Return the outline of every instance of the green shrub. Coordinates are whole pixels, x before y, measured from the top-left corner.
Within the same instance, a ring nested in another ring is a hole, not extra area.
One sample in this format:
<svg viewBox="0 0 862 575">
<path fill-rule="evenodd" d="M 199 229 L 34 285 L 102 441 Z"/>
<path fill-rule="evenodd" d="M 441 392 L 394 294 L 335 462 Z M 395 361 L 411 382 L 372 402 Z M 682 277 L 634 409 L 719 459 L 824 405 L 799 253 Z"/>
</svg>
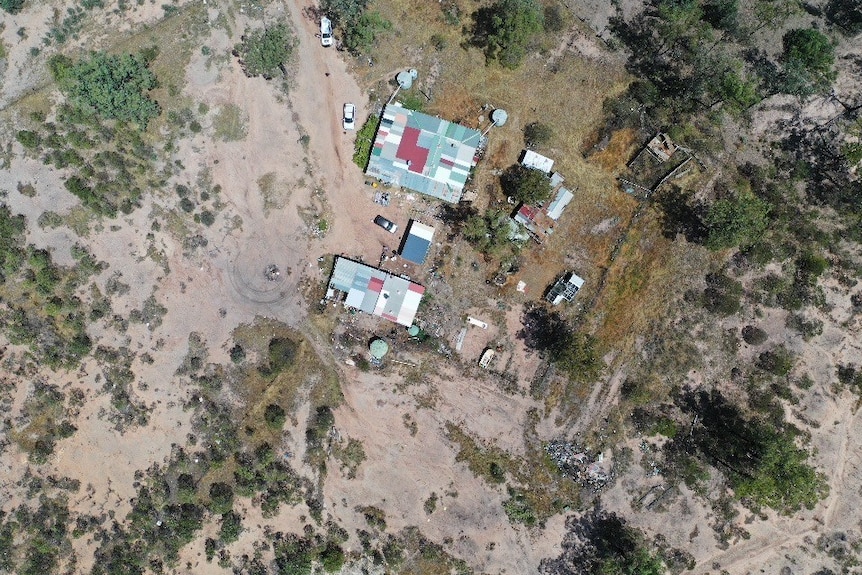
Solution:
<svg viewBox="0 0 862 575">
<path fill-rule="evenodd" d="M 229 511 L 222 515 L 222 521 L 220 531 L 220 539 L 225 544 L 231 543 L 237 540 L 242 530 L 241 516 L 237 513 L 233 511 Z"/>
<path fill-rule="evenodd" d="M 225 483 L 217 482 L 210 485 L 209 493 L 210 499 L 210 509 L 213 514 L 225 514 L 231 511 L 233 506 L 234 493 L 232 487 Z"/>
<path fill-rule="evenodd" d="M 789 374 L 795 363 L 793 354 L 783 346 L 778 346 L 772 350 L 761 353 L 758 357 L 757 366 L 761 369 L 774 375 L 783 377 Z"/>
<path fill-rule="evenodd" d="M 265 408 L 264 418 L 268 426 L 279 431 L 282 428 L 286 420 L 286 414 L 284 409 L 280 406 L 276 404 L 270 404 Z"/>
<path fill-rule="evenodd" d="M 250 77 L 260 76 L 270 79 L 282 72 L 286 63 L 292 54 L 295 42 L 286 24 L 278 24 L 272 27 L 254 30 L 244 35 L 241 43 L 236 45 L 234 51 L 239 58 L 246 75 Z"/>
<path fill-rule="evenodd" d="M 41 139 L 38 133 L 26 130 L 21 130 L 16 133 L 16 138 L 26 149 L 34 150 L 38 148 L 41 141 Z"/>
<path fill-rule="evenodd" d="M 527 48 L 533 37 L 543 29 L 543 13 L 539 5 L 532 0 L 498 0 L 492 5 L 479 8 L 473 15 L 473 22 L 470 41 L 473 45 L 483 49 L 488 60 L 496 60 L 506 68 L 517 68 L 527 54 Z"/>
<path fill-rule="evenodd" d="M 345 47 L 353 53 L 359 53 L 368 51 L 374 45 L 377 35 L 381 32 L 391 29 L 392 24 L 377 12 L 363 12 L 360 17 L 353 22 L 343 26 L 344 35 L 343 40 Z"/>
<path fill-rule="evenodd" d="M 516 523 L 522 523 L 528 526 L 534 526 L 537 522 L 537 518 L 535 512 L 530 505 L 523 494 L 519 491 L 509 486 L 508 491 L 510 498 L 503 502 L 504 511 L 511 522 Z"/>
<path fill-rule="evenodd" d="M 549 125 L 539 122 L 534 122 L 527 124 L 524 128 L 524 143 L 529 148 L 536 148 L 547 144 L 553 136 L 553 130 Z"/>
<path fill-rule="evenodd" d="M 374 140 L 376 135 L 380 120 L 380 116 L 370 115 L 363 125 L 361 129 L 357 132 L 354 147 L 353 162 L 364 171 L 368 165 Z"/>
<path fill-rule="evenodd" d="M 325 572 L 330 573 L 334 573 L 340 571 L 345 561 L 345 556 L 341 546 L 334 542 L 330 541 L 320 554 L 320 560 Z"/>
<path fill-rule="evenodd" d="M 760 345 L 768 339 L 768 334 L 763 330 L 755 326 L 747 325 L 742 330 L 742 337 L 745 342 L 750 345 Z"/>
<path fill-rule="evenodd" d="M 133 122 L 144 128 L 150 119 L 159 115 L 160 109 L 158 103 L 148 97 L 145 93 L 157 87 L 156 77 L 148 68 L 150 61 L 143 53 L 136 55 L 110 55 L 104 52 L 92 52 L 89 57 L 75 62 L 63 55 L 56 55 L 49 60 L 49 68 L 60 89 L 76 103 L 93 109 L 104 118 Z"/>
<path fill-rule="evenodd" d="M 0 0 L 0 8 L 11 14 L 16 14 L 22 10 L 24 4 L 24 0 Z"/>
</svg>

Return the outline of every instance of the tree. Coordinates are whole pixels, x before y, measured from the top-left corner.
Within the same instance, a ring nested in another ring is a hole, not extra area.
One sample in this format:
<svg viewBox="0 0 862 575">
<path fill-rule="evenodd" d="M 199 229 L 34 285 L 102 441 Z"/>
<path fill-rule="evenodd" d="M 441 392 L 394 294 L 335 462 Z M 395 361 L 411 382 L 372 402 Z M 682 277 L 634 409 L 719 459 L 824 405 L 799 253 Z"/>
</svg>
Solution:
<svg viewBox="0 0 862 575">
<path fill-rule="evenodd" d="M 270 404 L 265 408 L 264 418 L 266 422 L 271 428 L 279 430 L 282 428 L 286 419 L 286 415 L 284 409 L 277 404 Z"/>
<path fill-rule="evenodd" d="M 552 190 L 549 178 L 544 172 L 516 164 L 507 169 L 501 177 L 501 185 L 506 195 L 512 197 L 518 202 L 522 202 L 529 205 L 536 205 L 547 200 L 550 196 Z"/>
<path fill-rule="evenodd" d="M 505 67 L 514 69 L 519 66 L 526 54 L 527 47 L 533 36 L 541 32 L 543 25 L 543 12 L 535 0 L 498 0 L 493 5 L 480 8 L 473 14 L 473 26 L 471 32 L 471 43 L 483 49 L 488 60 L 497 60 Z"/>
<path fill-rule="evenodd" d="M 367 0 L 322 0 L 321 5 L 321 11 L 328 15 L 334 24 L 345 28 L 352 23 L 357 21 L 367 7 Z"/>
<path fill-rule="evenodd" d="M 280 72 L 284 72 L 284 66 L 293 52 L 294 40 L 286 24 L 278 24 L 270 28 L 258 29 L 244 35 L 241 43 L 236 45 L 234 49 L 234 54 L 239 57 L 245 73 L 248 77 L 262 76 L 266 79 L 270 79 Z"/>
<path fill-rule="evenodd" d="M 366 12 L 350 23 L 346 23 L 343 27 L 344 35 L 344 46 L 350 51 L 354 53 L 358 53 L 369 50 L 373 45 L 379 32 L 389 30 L 392 26 L 390 22 L 384 18 L 377 12 Z"/>
<path fill-rule="evenodd" d="M 666 575 L 667 569 L 658 555 L 651 553 L 643 533 L 639 529 L 627 525 L 625 520 L 614 513 L 597 509 L 580 517 L 572 516 L 567 520 L 561 555 L 554 559 L 543 559 L 540 568 L 541 573 L 574 573 L 582 575 Z"/>
<path fill-rule="evenodd" d="M 553 131 L 551 127 L 546 124 L 539 122 L 531 122 L 524 127 L 524 139 L 525 145 L 529 148 L 535 148 L 547 144 L 551 139 L 553 135 Z"/>
<path fill-rule="evenodd" d="M 739 0 L 709 0 L 703 4 L 703 18 L 715 28 L 731 32 L 736 31 L 738 24 L 737 20 L 739 11 Z"/>
<path fill-rule="evenodd" d="M 225 483 L 216 482 L 211 485 L 209 490 L 210 500 L 210 510 L 215 514 L 225 514 L 231 511 L 233 506 L 234 493 L 232 487 Z"/>
<path fill-rule="evenodd" d="M 747 419 L 737 406 L 729 402 L 719 391 L 687 393 L 680 397 L 681 407 L 689 416 L 698 415 L 689 433 L 672 440 L 685 451 L 685 447 L 694 447 L 701 456 L 723 472 L 734 492 L 735 496 L 751 507 L 768 506 L 782 513 L 788 514 L 802 507 L 811 508 L 828 490 L 823 477 L 807 464 L 808 452 L 795 446 L 798 431 L 789 424 L 756 418 Z M 779 411 L 782 419 L 784 411 Z"/>
<path fill-rule="evenodd" d="M 741 192 L 731 198 L 721 199 L 712 204 L 708 209 L 704 221 L 707 231 L 706 246 L 712 250 L 719 250 L 744 245 L 749 245 L 758 241 L 766 229 L 768 224 L 767 216 L 769 212 L 769 205 L 749 192 Z"/>
<path fill-rule="evenodd" d="M 66 56 L 56 55 L 49 60 L 49 69 L 60 88 L 76 104 L 90 108 L 104 118 L 132 122 L 144 128 L 150 119 L 156 117 L 160 112 L 159 104 L 147 96 L 146 92 L 158 87 L 157 79 L 147 66 L 156 55 L 152 51 L 135 55 L 127 54 L 116 56 L 101 52 L 92 52 L 88 58 L 83 59 L 76 63 Z"/>
<path fill-rule="evenodd" d="M 223 543 L 228 544 L 237 540 L 242 530 L 241 516 L 232 510 L 222 515 L 222 521 L 220 531 L 220 538 Z"/>
<path fill-rule="evenodd" d="M 11 14 L 17 14 L 22 9 L 24 4 L 24 0 L 0 0 L 0 6 L 7 12 Z"/>
<path fill-rule="evenodd" d="M 830 0 L 827 4 L 824 11 L 828 20 L 833 24 L 839 27 L 848 35 L 855 35 L 862 31 L 862 5 L 856 0 Z"/>
<path fill-rule="evenodd" d="M 815 29 L 791 29 L 782 37 L 783 47 L 782 60 L 784 67 L 784 84 L 783 91 L 803 97 L 828 90 L 836 76 L 833 66 L 835 57 L 833 44 L 825 35 Z"/>
<path fill-rule="evenodd" d="M 750 345 L 760 345 L 768 339 L 768 334 L 763 330 L 755 326 L 747 325 L 742 330 L 742 337 L 745 342 Z"/>
</svg>

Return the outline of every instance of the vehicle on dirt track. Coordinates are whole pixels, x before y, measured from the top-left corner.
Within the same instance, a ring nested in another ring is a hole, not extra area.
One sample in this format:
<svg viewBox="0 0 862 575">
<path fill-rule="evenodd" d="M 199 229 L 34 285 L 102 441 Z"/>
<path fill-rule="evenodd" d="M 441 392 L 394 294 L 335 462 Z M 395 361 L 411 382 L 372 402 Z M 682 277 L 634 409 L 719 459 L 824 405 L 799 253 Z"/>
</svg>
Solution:
<svg viewBox="0 0 862 575">
<path fill-rule="evenodd" d="M 355 105 L 351 103 L 345 103 L 343 107 L 343 119 L 342 121 L 344 130 L 355 130 Z"/>
<path fill-rule="evenodd" d="M 332 28 L 332 24 L 330 19 L 325 16 L 322 16 L 320 22 L 320 34 L 321 46 L 326 47 L 331 46 L 333 42 Z"/>
<path fill-rule="evenodd" d="M 397 231 L 398 227 L 395 223 L 380 215 L 377 215 L 374 219 L 374 223 L 379 226 L 393 234 Z"/>
</svg>

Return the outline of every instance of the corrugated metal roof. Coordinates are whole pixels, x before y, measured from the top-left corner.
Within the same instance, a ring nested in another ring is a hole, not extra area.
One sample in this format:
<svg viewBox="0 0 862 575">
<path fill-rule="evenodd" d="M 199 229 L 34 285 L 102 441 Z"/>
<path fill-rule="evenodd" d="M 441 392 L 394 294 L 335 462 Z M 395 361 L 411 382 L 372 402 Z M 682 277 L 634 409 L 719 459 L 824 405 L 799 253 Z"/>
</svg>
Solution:
<svg viewBox="0 0 862 575">
<path fill-rule="evenodd" d="M 396 103 L 385 106 L 382 117 L 381 126 L 376 136 L 366 174 L 376 177 L 385 182 L 407 188 L 449 202 L 459 201 L 469 173 L 475 163 L 476 148 L 482 136 L 478 131 L 431 116 L 409 110 Z M 417 138 L 415 132 L 405 141 L 405 130 L 410 128 L 420 130 Z M 412 164 L 424 159 L 424 166 Z M 409 167 L 406 162 L 407 158 L 412 159 Z"/>
<path fill-rule="evenodd" d="M 547 216 L 556 221 L 560 218 L 564 210 L 573 198 L 572 192 L 565 188 L 561 187 L 557 192 L 554 198 L 547 208 Z"/>
<path fill-rule="evenodd" d="M 555 161 L 531 150 L 524 150 L 520 163 L 526 167 L 539 170 L 545 173 L 550 173 L 553 167 L 554 162 Z"/>
<path fill-rule="evenodd" d="M 382 270 L 342 257 L 336 257 L 329 286 L 330 288 L 347 294 L 346 304 L 367 313 L 380 316 L 406 326 L 412 325 L 425 287 Z"/>
<path fill-rule="evenodd" d="M 404 244 L 401 250 L 401 256 L 406 260 L 420 265 L 424 263 L 431 245 L 431 241 L 415 235 L 409 234 L 405 240 Z"/>
</svg>

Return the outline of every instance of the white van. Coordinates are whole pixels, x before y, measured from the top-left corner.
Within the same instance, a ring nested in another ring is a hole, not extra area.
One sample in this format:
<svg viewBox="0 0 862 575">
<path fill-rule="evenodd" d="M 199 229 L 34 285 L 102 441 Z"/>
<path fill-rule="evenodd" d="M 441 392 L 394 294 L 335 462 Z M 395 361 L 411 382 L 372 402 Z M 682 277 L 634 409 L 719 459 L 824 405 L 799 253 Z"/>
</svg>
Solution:
<svg viewBox="0 0 862 575">
<path fill-rule="evenodd" d="M 327 17 L 323 16 L 320 21 L 320 33 L 321 45 L 324 47 L 328 47 L 332 45 L 333 41 L 332 29 L 332 25 L 331 21 Z"/>
</svg>

